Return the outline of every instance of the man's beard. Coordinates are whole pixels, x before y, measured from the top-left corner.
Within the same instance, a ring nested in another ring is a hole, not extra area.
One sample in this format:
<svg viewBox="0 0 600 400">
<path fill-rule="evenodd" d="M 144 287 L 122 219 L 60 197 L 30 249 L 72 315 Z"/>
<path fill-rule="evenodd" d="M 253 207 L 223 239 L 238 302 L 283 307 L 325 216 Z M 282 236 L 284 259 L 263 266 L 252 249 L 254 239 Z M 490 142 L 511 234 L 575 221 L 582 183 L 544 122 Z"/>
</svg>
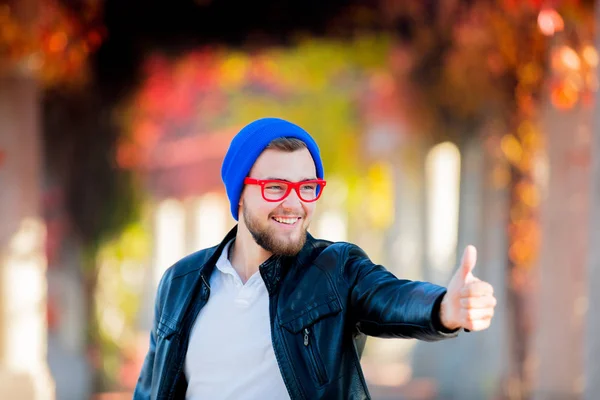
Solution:
<svg viewBox="0 0 600 400">
<path fill-rule="evenodd" d="M 306 241 L 307 231 L 307 226 L 301 228 L 301 233 L 299 239 L 295 241 L 278 238 L 276 233 L 269 227 L 261 227 L 257 218 L 253 218 L 242 203 L 242 212 L 245 224 L 248 230 L 257 244 L 267 251 L 275 255 L 288 256 L 294 256 L 298 254 L 303 247 Z M 303 218 L 296 223 L 300 223 L 305 219 Z"/>
</svg>

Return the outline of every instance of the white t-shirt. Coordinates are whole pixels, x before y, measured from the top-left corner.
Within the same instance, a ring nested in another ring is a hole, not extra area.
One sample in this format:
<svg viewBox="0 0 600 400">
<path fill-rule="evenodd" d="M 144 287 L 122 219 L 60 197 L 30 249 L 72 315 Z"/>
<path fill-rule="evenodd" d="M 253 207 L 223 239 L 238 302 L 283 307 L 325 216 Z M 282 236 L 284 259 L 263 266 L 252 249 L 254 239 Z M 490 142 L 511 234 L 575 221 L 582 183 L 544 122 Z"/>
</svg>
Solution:
<svg viewBox="0 0 600 400">
<path fill-rule="evenodd" d="M 191 331 L 184 369 L 188 384 L 186 399 L 193 400 L 210 400 L 231 399 L 241 400 L 270 399 L 290 399 L 277 363 L 272 344 L 269 311 L 269 296 L 259 271 L 252 275 L 244 285 L 239 276 L 227 258 L 230 242 L 225 247 L 210 278 L 210 298 L 198 315 Z"/>
</svg>

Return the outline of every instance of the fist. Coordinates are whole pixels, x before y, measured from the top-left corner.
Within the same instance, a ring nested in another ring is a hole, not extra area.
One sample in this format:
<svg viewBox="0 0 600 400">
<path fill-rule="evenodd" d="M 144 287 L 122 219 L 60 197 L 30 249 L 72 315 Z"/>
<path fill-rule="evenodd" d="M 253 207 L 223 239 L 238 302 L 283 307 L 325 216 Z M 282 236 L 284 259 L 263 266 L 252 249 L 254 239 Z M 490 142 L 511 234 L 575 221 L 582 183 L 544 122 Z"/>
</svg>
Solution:
<svg viewBox="0 0 600 400">
<path fill-rule="evenodd" d="M 486 329 L 490 326 L 494 311 L 497 302 L 493 294 L 493 288 L 489 283 L 482 281 L 474 276 L 472 272 L 476 262 L 476 247 L 469 245 L 465 250 L 459 267 L 448 284 L 447 291 L 441 303 L 440 310 L 440 320 L 444 327 L 450 330 L 461 328 L 467 329 L 473 331 L 478 331 Z"/>
</svg>

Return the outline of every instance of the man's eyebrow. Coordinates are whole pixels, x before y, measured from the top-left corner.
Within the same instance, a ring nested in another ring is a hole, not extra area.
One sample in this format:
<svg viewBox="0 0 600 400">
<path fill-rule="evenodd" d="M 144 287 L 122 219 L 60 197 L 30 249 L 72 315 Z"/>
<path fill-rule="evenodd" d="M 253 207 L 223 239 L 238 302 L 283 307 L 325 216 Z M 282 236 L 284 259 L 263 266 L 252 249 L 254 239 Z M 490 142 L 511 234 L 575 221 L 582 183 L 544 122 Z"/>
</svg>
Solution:
<svg viewBox="0 0 600 400">
<path fill-rule="evenodd" d="M 267 180 L 276 180 L 288 182 L 293 182 L 287 179 L 276 177 L 268 177 L 264 179 Z M 314 180 L 318 179 L 316 177 L 312 177 L 310 178 L 305 178 L 300 180 L 299 182 Z"/>
</svg>

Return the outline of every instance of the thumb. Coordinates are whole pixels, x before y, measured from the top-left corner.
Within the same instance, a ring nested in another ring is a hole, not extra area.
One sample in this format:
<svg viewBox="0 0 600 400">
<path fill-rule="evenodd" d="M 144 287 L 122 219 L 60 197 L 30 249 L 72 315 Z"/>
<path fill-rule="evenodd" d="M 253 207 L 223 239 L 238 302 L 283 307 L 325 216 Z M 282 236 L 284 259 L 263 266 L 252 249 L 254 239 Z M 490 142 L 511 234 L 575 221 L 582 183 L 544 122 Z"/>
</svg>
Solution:
<svg viewBox="0 0 600 400">
<path fill-rule="evenodd" d="M 474 279 L 472 271 L 475 266 L 477 257 L 477 252 L 476 248 L 472 245 L 468 245 L 465 249 L 462 258 L 460 266 L 457 272 L 457 274 L 462 282 L 468 282 Z"/>
</svg>

